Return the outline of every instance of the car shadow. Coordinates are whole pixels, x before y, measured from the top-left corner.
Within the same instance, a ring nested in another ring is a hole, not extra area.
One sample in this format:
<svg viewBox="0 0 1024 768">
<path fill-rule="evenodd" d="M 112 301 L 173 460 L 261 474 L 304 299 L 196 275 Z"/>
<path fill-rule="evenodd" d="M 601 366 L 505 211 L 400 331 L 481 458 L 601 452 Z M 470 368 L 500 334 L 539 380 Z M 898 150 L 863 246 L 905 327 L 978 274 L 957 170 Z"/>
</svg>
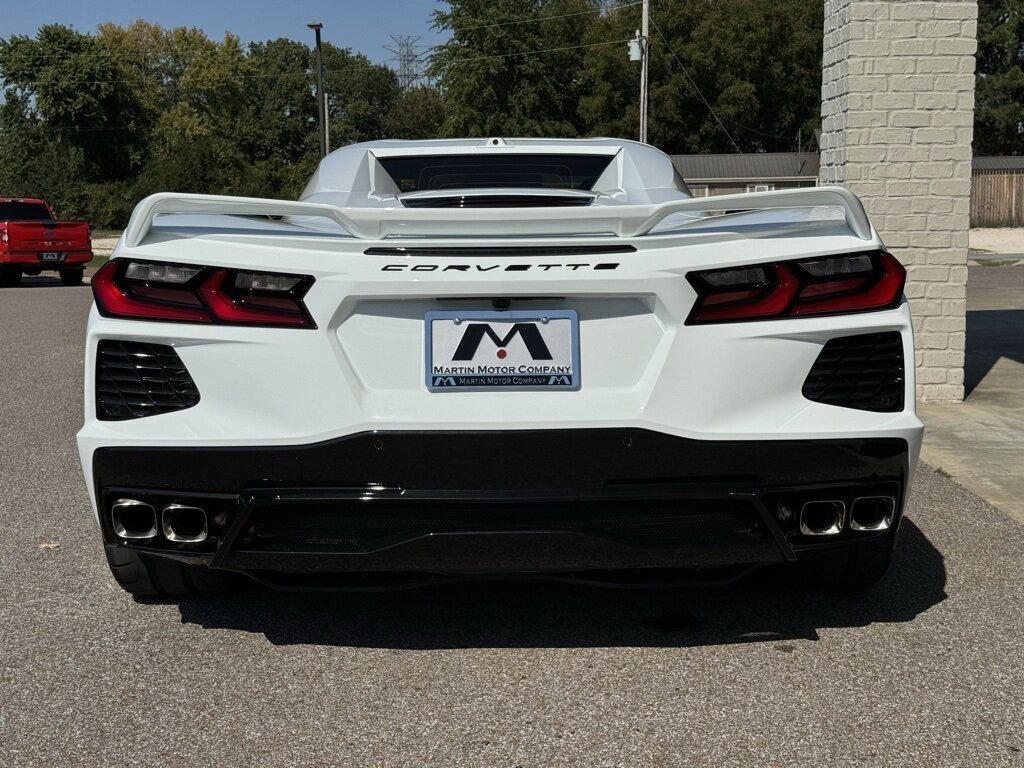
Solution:
<svg viewBox="0 0 1024 768">
<path fill-rule="evenodd" d="M 966 345 L 964 378 L 965 396 L 969 396 L 985 377 L 1000 358 L 1008 358 L 1024 364 L 1024 309 L 992 309 L 988 310 L 971 310 L 966 313 Z"/>
<path fill-rule="evenodd" d="M 778 642 L 780 651 L 792 650 L 784 641 L 798 639 L 817 640 L 821 628 L 866 626 L 878 622 L 908 622 L 946 598 L 944 557 L 910 520 L 904 520 L 892 568 L 881 582 L 868 591 L 844 593 L 771 587 L 757 574 L 725 587 L 616 589 L 537 581 L 468 582 L 384 593 L 289 593 L 261 591 L 221 598 L 202 598 L 179 603 L 182 622 L 212 629 L 231 629 L 262 634 L 274 645 L 301 644 L 401 649 L 612 647 L 618 646 L 677 647 L 757 642 Z"/>
</svg>

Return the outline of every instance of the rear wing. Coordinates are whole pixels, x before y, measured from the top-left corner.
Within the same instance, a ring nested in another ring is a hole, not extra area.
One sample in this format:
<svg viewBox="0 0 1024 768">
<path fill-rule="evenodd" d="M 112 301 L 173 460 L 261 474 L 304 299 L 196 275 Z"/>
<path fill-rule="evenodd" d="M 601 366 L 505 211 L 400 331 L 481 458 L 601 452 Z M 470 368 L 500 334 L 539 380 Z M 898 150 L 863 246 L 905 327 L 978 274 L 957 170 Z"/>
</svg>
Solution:
<svg viewBox="0 0 1024 768">
<path fill-rule="evenodd" d="M 775 210 L 839 208 L 851 233 L 862 240 L 872 240 L 872 229 L 861 202 L 853 193 L 843 187 L 816 187 L 679 200 L 656 204 L 629 204 L 528 208 L 473 208 L 467 209 L 343 207 L 323 203 L 206 195 L 162 193 L 145 198 L 135 209 L 124 233 L 124 243 L 129 248 L 142 243 L 152 228 L 156 216 L 172 214 L 230 215 L 256 217 L 319 217 L 332 221 L 352 237 L 368 240 L 380 240 L 391 236 L 418 237 L 468 236 L 491 237 L 606 235 L 628 238 L 645 236 L 672 214 L 693 215 L 693 220 L 673 225 L 672 232 L 706 220 L 702 214 L 725 211 L 730 214 Z"/>
</svg>

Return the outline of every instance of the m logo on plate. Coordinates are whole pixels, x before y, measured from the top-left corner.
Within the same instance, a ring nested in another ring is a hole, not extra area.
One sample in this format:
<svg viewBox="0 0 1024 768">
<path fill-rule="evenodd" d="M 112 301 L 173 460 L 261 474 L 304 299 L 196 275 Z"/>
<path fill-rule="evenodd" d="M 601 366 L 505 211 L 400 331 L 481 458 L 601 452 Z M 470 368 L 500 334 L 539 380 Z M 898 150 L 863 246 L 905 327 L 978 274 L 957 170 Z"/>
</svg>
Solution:
<svg viewBox="0 0 1024 768">
<path fill-rule="evenodd" d="M 535 323 L 518 323 L 513 325 L 504 337 L 500 337 L 489 324 L 472 324 L 467 327 L 461 340 L 452 358 L 453 361 L 469 361 L 473 359 L 484 337 L 490 338 L 499 350 L 503 350 L 517 335 L 521 337 L 529 353 L 533 360 L 552 360 L 553 358 Z M 499 353 L 499 357 L 505 357 Z"/>
</svg>

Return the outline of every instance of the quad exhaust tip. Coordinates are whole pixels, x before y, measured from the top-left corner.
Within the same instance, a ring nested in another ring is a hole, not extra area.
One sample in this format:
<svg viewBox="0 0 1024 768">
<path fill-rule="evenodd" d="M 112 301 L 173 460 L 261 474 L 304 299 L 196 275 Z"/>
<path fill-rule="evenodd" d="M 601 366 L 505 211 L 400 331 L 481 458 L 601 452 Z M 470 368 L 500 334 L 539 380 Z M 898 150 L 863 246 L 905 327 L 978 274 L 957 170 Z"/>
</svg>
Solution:
<svg viewBox="0 0 1024 768">
<path fill-rule="evenodd" d="M 895 499 L 891 496 L 871 496 L 856 498 L 851 506 L 849 528 L 854 531 L 865 532 L 883 531 L 890 528 L 895 517 Z"/>
<path fill-rule="evenodd" d="M 205 541 L 208 536 L 208 522 L 205 510 L 196 506 L 173 503 L 165 506 L 161 512 L 162 531 L 165 538 L 169 541 L 176 543 L 199 543 Z"/>
<path fill-rule="evenodd" d="M 801 534 L 809 536 L 831 536 L 841 533 L 845 521 L 846 505 L 842 500 L 816 500 L 805 502 L 802 506 L 799 517 L 799 529 Z"/>
<path fill-rule="evenodd" d="M 114 502 L 111 511 L 111 521 L 115 534 L 123 539 L 136 540 L 153 539 L 158 533 L 156 512 L 153 506 L 145 502 L 134 499 L 122 498 Z"/>
</svg>

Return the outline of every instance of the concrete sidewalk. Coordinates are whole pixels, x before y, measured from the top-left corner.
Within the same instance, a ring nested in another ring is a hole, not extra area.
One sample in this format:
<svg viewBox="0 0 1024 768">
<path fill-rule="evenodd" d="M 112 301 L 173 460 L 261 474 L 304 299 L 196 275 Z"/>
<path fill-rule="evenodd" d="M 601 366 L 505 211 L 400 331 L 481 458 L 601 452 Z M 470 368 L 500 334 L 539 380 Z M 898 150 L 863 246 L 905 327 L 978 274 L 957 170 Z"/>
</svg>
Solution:
<svg viewBox="0 0 1024 768">
<path fill-rule="evenodd" d="M 969 264 L 984 266 L 1004 266 L 1024 264 L 1024 228 L 979 228 L 970 230 L 969 239 Z"/>
<path fill-rule="evenodd" d="M 970 490 L 1024 523 L 1024 266 L 971 266 L 969 271 L 965 379 L 966 400 L 961 404 L 918 403 L 918 412 L 926 427 L 922 458 L 926 463 L 948 474 Z"/>
</svg>

